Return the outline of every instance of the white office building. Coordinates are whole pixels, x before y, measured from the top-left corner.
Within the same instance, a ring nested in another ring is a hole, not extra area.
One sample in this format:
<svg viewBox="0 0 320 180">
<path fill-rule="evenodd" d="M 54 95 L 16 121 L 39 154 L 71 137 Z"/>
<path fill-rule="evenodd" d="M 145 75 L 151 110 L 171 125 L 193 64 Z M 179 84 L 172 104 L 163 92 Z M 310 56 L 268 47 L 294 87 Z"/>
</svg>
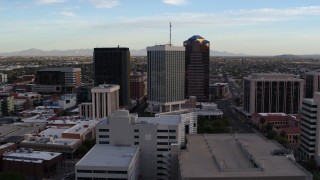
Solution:
<svg viewBox="0 0 320 180">
<path fill-rule="evenodd" d="M 94 119 L 99 119 L 104 118 L 111 114 L 113 112 L 119 109 L 119 91 L 120 87 L 119 85 L 103 84 L 96 87 L 95 87 L 91 89 L 92 99 L 92 114 Z"/>
<path fill-rule="evenodd" d="M 315 98 L 311 99 L 307 98 L 303 99 L 301 113 L 301 129 L 300 144 L 301 154 L 303 158 L 311 159 L 315 159 L 316 160 L 318 165 L 320 165 L 320 130 L 319 132 L 320 126 L 320 92 L 315 92 L 313 97 Z"/>
<path fill-rule="evenodd" d="M 139 169 L 140 171 L 139 162 L 139 155 L 140 153 L 139 146 L 121 146 L 107 145 L 97 144 L 76 164 L 75 168 L 76 180 L 80 180 L 105 179 L 103 180 L 112 179 L 116 179 L 137 180 L 139 176 Z"/>
<path fill-rule="evenodd" d="M 175 176 L 175 172 L 171 170 L 177 168 L 178 164 L 176 160 L 177 156 L 174 152 L 185 144 L 185 122 L 186 120 L 184 116 L 176 115 L 161 115 L 157 117 L 139 117 L 134 114 L 129 114 L 129 112 L 125 110 L 118 110 L 110 115 L 107 119 L 101 120 L 97 127 L 97 144 L 105 144 L 122 147 L 123 146 L 128 146 L 139 145 L 140 149 L 140 174 L 143 179 L 166 179 Z"/>
<path fill-rule="evenodd" d="M 168 45 L 155 45 L 157 46 L 147 47 L 148 71 L 148 88 L 147 86 L 148 94 L 148 101 L 152 108 L 152 112 L 167 112 L 179 110 L 181 109 L 181 105 L 185 102 L 184 96 L 185 92 L 185 47 L 172 46 Z"/>
</svg>

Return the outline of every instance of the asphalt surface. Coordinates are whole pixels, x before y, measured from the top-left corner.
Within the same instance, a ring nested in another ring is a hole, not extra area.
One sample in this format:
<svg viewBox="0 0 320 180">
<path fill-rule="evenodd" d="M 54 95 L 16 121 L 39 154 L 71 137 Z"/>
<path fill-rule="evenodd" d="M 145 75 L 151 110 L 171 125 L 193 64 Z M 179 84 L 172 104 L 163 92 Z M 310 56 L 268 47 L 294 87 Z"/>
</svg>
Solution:
<svg viewBox="0 0 320 180">
<path fill-rule="evenodd" d="M 234 111 L 234 107 L 235 107 L 233 103 L 235 98 L 240 97 L 241 93 L 242 95 L 242 90 L 236 84 L 233 79 L 230 79 L 226 78 L 227 83 L 228 82 L 231 95 L 228 97 L 224 99 L 217 101 L 216 102 L 218 106 L 218 108 L 222 110 L 225 116 L 229 119 L 232 132 L 239 133 L 254 133 L 254 132 L 251 127 L 250 127 L 242 120 L 236 115 Z"/>
</svg>

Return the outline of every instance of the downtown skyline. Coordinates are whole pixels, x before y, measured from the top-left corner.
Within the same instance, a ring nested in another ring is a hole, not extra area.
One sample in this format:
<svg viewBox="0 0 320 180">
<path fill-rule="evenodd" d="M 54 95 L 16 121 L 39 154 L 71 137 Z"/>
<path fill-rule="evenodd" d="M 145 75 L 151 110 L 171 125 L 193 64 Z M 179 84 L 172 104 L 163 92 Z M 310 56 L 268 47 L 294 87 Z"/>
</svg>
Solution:
<svg viewBox="0 0 320 180">
<path fill-rule="evenodd" d="M 172 44 L 178 46 L 182 46 L 185 39 L 195 34 L 203 36 L 211 42 L 211 50 L 225 51 L 255 55 L 302 54 L 319 54 L 318 48 L 320 44 L 320 23 L 320 3 L 313 0 L 300 0 L 282 1 L 270 0 L 262 2 L 258 0 L 228 0 L 223 2 L 216 0 L 155 0 L 151 1 L 143 0 L 132 1 L 126 0 L 41 0 L 13 1 L 5 0 L 0 2 L 0 20 L 1 24 L 0 33 L 0 52 L 10 52 L 34 48 L 48 50 L 56 49 L 60 50 L 102 47 L 114 47 L 118 45 L 132 49 L 143 49 L 147 46 L 158 44 L 165 44 L 169 42 L 169 22 L 172 22 Z"/>
</svg>

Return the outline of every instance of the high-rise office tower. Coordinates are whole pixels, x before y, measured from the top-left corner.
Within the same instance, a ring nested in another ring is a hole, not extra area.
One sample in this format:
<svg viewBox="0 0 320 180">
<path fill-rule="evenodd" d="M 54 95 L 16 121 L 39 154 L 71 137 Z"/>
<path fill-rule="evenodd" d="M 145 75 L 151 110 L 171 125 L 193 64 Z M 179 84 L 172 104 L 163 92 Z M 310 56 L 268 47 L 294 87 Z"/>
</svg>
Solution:
<svg viewBox="0 0 320 180">
<path fill-rule="evenodd" d="M 101 84 L 116 84 L 120 85 L 120 96 L 119 98 L 120 102 L 120 106 L 128 106 L 130 99 L 130 55 L 129 48 L 121 48 L 94 48 L 93 59 L 94 57 L 94 85 L 97 86 Z"/>
<path fill-rule="evenodd" d="M 267 73 L 258 73 L 244 78 L 243 85 L 243 109 L 250 113 L 275 113 L 280 112 L 288 114 L 297 114 L 301 106 L 303 95 L 304 79 L 295 78 L 293 74 Z"/>
<path fill-rule="evenodd" d="M 184 96 L 184 91 L 185 69 L 185 48 L 176 46 L 164 45 L 155 45 L 157 46 L 147 47 L 148 71 L 148 101 L 151 105 L 155 107 L 153 111 L 160 112 L 168 112 L 177 110 L 181 109 L 181 104 L 185 103 Z"/>
<path fill-rule="evenodd" d="M 320 90 L 320 71 L 315 71 L 311 72 L 307 72 L 305 75 L 305 98 L 313 98 L 314 94 L 314 92 L 319 92 Z"/>
<path fill-rule="evenodd" d="M 209 100 L 209 72 L 210 42 L 206 40 L 202 37 L 198 35 L 195 35 L 188 39 L 189 40 L 184 41 L 184 45 L 186 49 L 185 54 L 185 95 L 187 99 L 191 96 L 196 96 L 197 100 L 204 102 Z"/>
</svg>

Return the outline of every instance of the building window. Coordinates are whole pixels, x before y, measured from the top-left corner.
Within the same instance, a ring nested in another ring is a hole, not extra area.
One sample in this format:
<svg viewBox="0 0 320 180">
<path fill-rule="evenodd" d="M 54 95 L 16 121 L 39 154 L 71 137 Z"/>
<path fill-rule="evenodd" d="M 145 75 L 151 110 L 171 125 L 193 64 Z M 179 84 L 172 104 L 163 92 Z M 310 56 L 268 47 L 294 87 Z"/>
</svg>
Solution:
<svg viewBox="0 0 320 180">
<path fill-rule="evenodd" d="M 94 173 L 106 174 L 106 170 L 93 170 L 93 174 Z"/>
<path fill-rule="evenodd" d="M 138 136 L 134 136 L 135 139 L 138 139 L 140 137 Z"/>
<path fill-rule="evenodd" d="M 170 151 L 170 149 L 164 148 L 158 148 L 157 151 Z"/>
<path fill-rule="evenodd" d="M 109 129 L 99 129 L 99 132 L 109 132 Z"/>
<path fill-rule="evenodd" d="M 157 145 L 169 145 L 169 143 L 167 142 L 157 142 Z"/>
<path fill-rule="evenodd" d="M 139 129 L 134 129 L 134 132 L 139 132 Z"/>
<path fill-rule="evenodd" d="M 157 136 L 158 139 L 168 139 L 168 136 Z"/>
<path fill-rule="evenodd" d="M 109 135 L 99 135 L 99 138 L 109 138 Z"/>
<path fill-rule="evenodd" d="M 176 136 L 169 136 L 169 139 L 176 139 Z"/>
<path fill-rule="evenodd" d="M 175 133 L 177 131 L 175 130 L 169 130 L 170 133 Z"/>
<path fill-rule="evenodd" d="M 107 171 L 108 174 L 127 174 L 127 171 Z"/>
<path fill-rule="evenodd" d="M 77 172 L 80 173 L 92 173 L 92 170 L 86 170 L 78 169 Z"/>
<path fill-rule="evenodd" d="M 139 145 L 139 142 L 134 142 L 134 145 Z"/>
<path fill-rule="evenodd" d="M 158 129 L 157 132 L 168 132 L 168 130 L 166 130 Z"/>
</svg>

